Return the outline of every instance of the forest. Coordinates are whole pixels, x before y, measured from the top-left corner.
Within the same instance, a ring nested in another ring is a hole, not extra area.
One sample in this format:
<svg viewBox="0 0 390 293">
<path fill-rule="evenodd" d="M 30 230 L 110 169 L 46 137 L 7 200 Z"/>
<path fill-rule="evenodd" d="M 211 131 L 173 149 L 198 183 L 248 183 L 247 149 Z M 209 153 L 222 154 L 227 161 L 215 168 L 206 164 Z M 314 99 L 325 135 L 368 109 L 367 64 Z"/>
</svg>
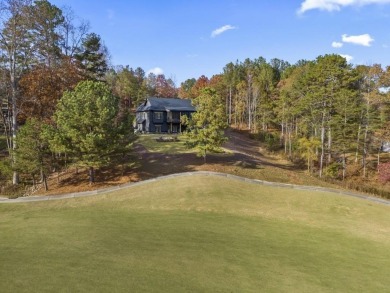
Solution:
<svg viewBox="0 0 390 293">
<path fill-rule="evenodd" d="M 277 153 L 300 165 L 304 165 L 309 174 L 325 179 L 342 181 L 350 177 L 363 178 L 374 178 L 384 183 L 390 180 L 390 163 L 384 153 L 384 146 L 390 143 L 390 68 L 378 64 L 353 66 L 339 55 L 318 56 L 315 60 L 301 60 L 294 64 L 276 58 L 268 61 L 262 57 L 227 63 L 219 72 L 210 77 L 203 76 L 187 79 L 178 86 L 174 80 L 163 75 L 148 74 L 140 67 L 134 68 L 128 65 L 112 65 L 108 49 L 99 35 L 91 31 L 88 22 L 77 17 L 70 7 L 59 8 L 45 0 L 3 0 L 0 21 L 0 96 L 2 108 L 0 126 L 0 184 L 3 188 L 15 188 L 24 180 L 45 182 L 50 174 L 61 170 L 72 164 L 89 169 L 89 179 L 93 183 L 95 169 L 108 164 L 117 163 L 124 159 L 136 137 L 132 127 L 134 110 L 147 96 L 195 99 L 206 89 L 212 89 L 220 99 L 228 126 L 238 130 L 247 131 L 252 138 L 263 141 L 269 151 Z"/>
</svg>

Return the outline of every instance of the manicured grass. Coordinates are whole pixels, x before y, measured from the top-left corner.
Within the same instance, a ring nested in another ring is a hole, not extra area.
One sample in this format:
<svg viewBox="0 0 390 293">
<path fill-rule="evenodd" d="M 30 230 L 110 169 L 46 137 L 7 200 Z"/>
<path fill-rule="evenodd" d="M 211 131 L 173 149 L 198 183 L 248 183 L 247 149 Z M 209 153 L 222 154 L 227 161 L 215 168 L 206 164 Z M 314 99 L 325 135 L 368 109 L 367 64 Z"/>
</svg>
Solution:
<svg viewBox="0 0 390 293">
<path fill-rule="evenodd" d="M 388 292 L 390 285 L 390 207 L 366 201 L 323 192 L 311 192 L 261 186 L 225 178 L 197 175 L 192 177 L 166 179 L 99 196 L 37 203 L 0 205 L 0 292 L 235 292 Z"/>
</svg>

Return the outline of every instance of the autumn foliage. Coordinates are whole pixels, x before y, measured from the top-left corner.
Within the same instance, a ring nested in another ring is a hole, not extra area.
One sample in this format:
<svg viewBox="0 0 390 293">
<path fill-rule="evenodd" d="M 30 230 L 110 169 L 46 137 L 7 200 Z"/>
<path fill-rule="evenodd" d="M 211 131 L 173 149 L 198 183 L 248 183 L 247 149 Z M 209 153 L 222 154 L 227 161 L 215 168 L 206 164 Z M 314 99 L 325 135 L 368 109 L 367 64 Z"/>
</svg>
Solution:
<svg viewBox="0 0 390 293">
<path fill-rule="evenodd" d="M 49 67 L 43 64 L 36 67 L 24 75 L 20 80 L 20 84 L 22 91 L 22 98 L 20 101 L 20 118 L 26 117 L 35 118 L 46 121 L 50 120 L 56 108 L 57 103 L 66 90 L 72 90 L 82 79 L 78 68 L 72 63 L 66 60 L 64 60 L 61 64 L 55 67 Z"/>
</svg>

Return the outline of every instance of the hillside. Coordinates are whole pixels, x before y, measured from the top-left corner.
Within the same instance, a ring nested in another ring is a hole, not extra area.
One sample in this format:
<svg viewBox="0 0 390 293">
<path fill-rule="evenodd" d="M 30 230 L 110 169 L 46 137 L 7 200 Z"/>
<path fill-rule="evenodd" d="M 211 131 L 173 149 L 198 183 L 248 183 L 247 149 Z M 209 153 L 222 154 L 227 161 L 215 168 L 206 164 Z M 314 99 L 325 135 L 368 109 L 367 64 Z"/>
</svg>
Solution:
<svg viewBox="0 0 390 293">
<path fill-rule="evenodd" d="M 307 175 L 304 168 L 299 167 L 279 157 L 271 155 L 264 150 L 261 143 L 248 138 L 247 134 L 228 130 L 227 135 L 229 139 L 224 145 L 225 153 L 213 154 L 208 155 L 206 163 L 193 150 L 185 148 L 185 137 L 179 136 L 178 142 L 155 142 L 162 135 L 141 135 L 135 144 L 133 152 L 127 156 L 125 161 L 96 171 L 96 182 L 92 187 L 88 183 L 88 175 L 86 170 L 70 168 L 67 172 L 60 175 L 54 174 L 49 183 L 49 191 L 45 193 L 42 188 L 36 194 L 45 195 L 84 191 L 108 187 L 129 182 L 134 182 L 180 172 L 197 171 L 212 171 L 226 173 L 254 179 L 285 183 L 331 187 L 338 187 L 329 183 L 320 180 L 313 176 Z"/>
</svg>

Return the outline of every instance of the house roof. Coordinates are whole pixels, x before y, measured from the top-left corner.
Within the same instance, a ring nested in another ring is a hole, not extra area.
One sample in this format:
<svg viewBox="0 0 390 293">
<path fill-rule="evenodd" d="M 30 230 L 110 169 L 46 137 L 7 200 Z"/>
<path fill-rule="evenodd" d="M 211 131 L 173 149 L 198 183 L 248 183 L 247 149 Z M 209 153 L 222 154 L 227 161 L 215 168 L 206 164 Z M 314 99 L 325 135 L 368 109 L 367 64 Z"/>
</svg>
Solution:
<svg viewBox="0 0 390 293">
<path fill-rule="evenodd" d="M 179 111 L 194 112 L 196 111 L 195 107 L 191 104 L 191 100 L 187 99 L 169 98 L 165 98 L 149 97 L 146 101 L 137 108 L 137 112 L 150 111 Z"/>
</svg>

